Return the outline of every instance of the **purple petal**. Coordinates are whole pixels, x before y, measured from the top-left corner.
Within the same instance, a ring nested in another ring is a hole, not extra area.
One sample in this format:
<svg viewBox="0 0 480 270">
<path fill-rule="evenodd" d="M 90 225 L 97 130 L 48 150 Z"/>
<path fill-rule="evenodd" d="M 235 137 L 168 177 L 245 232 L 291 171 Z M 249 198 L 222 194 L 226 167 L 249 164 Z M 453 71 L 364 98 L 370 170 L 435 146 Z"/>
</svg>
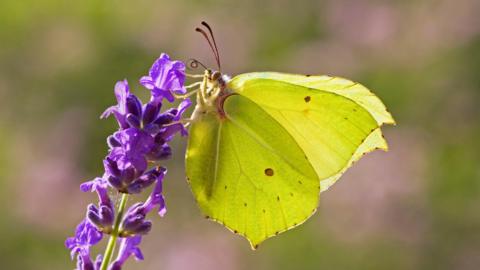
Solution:
<svg viewBox="0 0 480 270">
<path fill-rule="evenodd" d="M 117 105 L 112 106 L 108 108 L 101 114 L 101 118 L 105 118 L 113 114 L 122 129 L 125 129 L 129 127 L 126 121 L 126 115 L 130 112 L 136 114 L 139 118 L 141 111 L 142 105 L 138 98 L 130 93 L 128 84 L 127 80 L 123 80 L 116 83 L 114 91 L 117 101 Z"/>
<path fill-rule="evenodd" d="M 145 210 L 145 214 L 151 211 L 154 207 L 158 206 L 159 207 L 159 211 L 158 212 L 160 216 L 164 215 L 166 211 L 164 198 L 162 194 L 163 184 L 163 179 L 167 171 L 166 169 L 162 167 L 158 169 L 158 175 L 156 184 L 151 194 L 143 206 Z"/>
<path fill-rule="evenodd" d="M 121 146 L 113 148 L 110 152 L 108 157 L 117 163 L 117 165 L 120 170 L 124 170 L 132 165 L 136 170 L 140 171 L 144 171 L 147 167 L 147 162 L 145 156 L 148 152 L 149 153 L 154 145 L 154 140 L 152 136 L 148 133 L 139 129 L 135 128 L 129 128 L 124 130 L 119 131 L 114 134 L 114 137 L 120 142 Z"/>
<path fill-rule="evenodd" d="M 187 98 L 180 103 L 178 107 L 178 112 L 175 118 L 173 119 L 177 121 L 181 119 L 181 117 L 186 110 L 191 106 L 192 102 L 189 98 Z"/>
<path fill-rule="evenodd" d="M 66 247 L 71 250 L 72 255 L 78 254 L 85 258 L 89 256 L 90 247 L 98 243 L 102 239 L 103 235 L 96 227 L 85 219 L 78 225 L 76 229 L 75 236 L 67 238 L 65 242 Z"/>
<path fill-rule="evenodd" d="M 117 106 L 111 106 L 105 110 L 101 115 L 100 118 L 103 119 L 108 117 L 112 114 L 117 111 Z"/>
<path fill-rule="evenodd" d="M 92 192 L 97 191 L 100 189 L 106 189 L 107 187 L 107 183 L 104 179 L 100 177 L 96 177 L 96 178 L 90 181 L 85 182 L 80 185 L 80 187 L 81 191 L 86 192 Z"/>
<path fill-rule="evenodd" d="M 169 56 L 163 52 L 158 59 L 153 64 L 149 71 L 149 76 L 145 76 L 140 79 L 140 82 L 143 86 L 152 91 L 152 101 L 160 102 L 164 98 L 171 102 L 175 101 L 172 93 L 185 93 L 186 89 L 184 88 L 185 76 L 185 64 L 180 61 L 171 61 Z"/>
<path fill-rule="evenodd" d="M 146 88 L 150 90 L 154 89 L 155 87 L 153 80 L 150 76 L 143 76 L 139 81 L 140 84 L 142 85 Z"/>
<path fill-rule="evenodd" d="M 124 113 L 125 113 L 127 97 L 130 95 L 128 81 L 126 80 L 122 80 L 124 81 L 118 81 L 115 86 L 114 90 L 116 98 L 117 99 L 119 112 Z"/>
<path fill-rule="evenodd" d="M 133 255 L 136 260 L 141 260 L 145 259 L 141 251 L 137 246 L 141 243 L 142 237 L 143 236 L 137 235 L 136 236 L 124 238 L 122 239 L 117 258 L 113 263 L 111 269 L 121 269 L 121 267 L 130 256 Z"/>
<path fill-rule="evenodd" d="M 152 122 L 157 116 L 159 112 L 161 107 L 161 103 L 158 104 L 149 102 L 149 103 L 145 105 L 144 109 L 143 118 L 142 120 L 144 125 L 146 125 Z"/>
<path fill-rule="evenodd" d="M 155 87 L 152 91 L 152 96 L 151 101 L 154 102 L 159 102 L 163 98 L 167 99 L 170 103 L 174 101 L 175 99 L 171 91 Z"/>
</svg>

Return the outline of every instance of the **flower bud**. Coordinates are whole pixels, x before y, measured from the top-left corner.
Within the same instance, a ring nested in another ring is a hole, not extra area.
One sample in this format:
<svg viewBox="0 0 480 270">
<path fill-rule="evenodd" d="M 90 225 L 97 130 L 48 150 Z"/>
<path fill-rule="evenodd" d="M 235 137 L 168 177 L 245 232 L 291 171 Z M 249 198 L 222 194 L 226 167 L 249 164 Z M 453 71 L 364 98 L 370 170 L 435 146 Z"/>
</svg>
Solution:
<svg viewBox="0 0 480 270">
<path fill-rule="evenodd" d="M 175 117 L 176 114 L 175 113 L 176 109 L 170 109 L 161 114 L 159 116 L 154 122 L 156 124 L 160 126 L 162 126 L 166 124 L 171 123 Z"/>
<path fill-rule="evenodd" d="M 99 209 L 94 204 L 90 204 L 87 209 L 87 217 L 89 221 L 93 224 L 97 226 L 98 229 L 105 233 L 109 233 L 111 232 L 114 219 L 114 210 L 112 206 L 102 205 L 101 204 Z"/>
<path fill-rule="evenodd" d="M 121 144 L 114 136 L 110 135 L 107 139 L 107 143 L 110 148 L 119 147 L 121 146 Z"/>
<path fill-rule="evenodd" d="M 149 102 L 145 107 L 142 120 L 144 125 L 150 124 L 155 119 L 159 112 L 161 107 L 161 103 L 156 104 L 152 102 Z"/>
<path fill-rule="evenodd" d="M 128 123 L 130 127 L 139 128 L 140 128 L 141 125 L 140 120 L 136 115 L 129 113 L 131 114 L 127 114 L 126 118 L 126 122 Z"/>
<path fill-rule="evenodd" d="M 167 159 L 172 155 L 172 151 L 170 146 L 166 144 L 160 145 L 157 144 L 147 156 L 148 160 L 153 161 L 155 161 Z"/>
<path fill-rule="evenodd" d="M 126 99 L 126 109 L 127 109 L 126 113 L 128 114 L 132 114 L 136 116 L 140 119 L 141 117 L 142 110 L 142 106 L 140 100 L 134 95 L 128 95 Z"/>
</svg>

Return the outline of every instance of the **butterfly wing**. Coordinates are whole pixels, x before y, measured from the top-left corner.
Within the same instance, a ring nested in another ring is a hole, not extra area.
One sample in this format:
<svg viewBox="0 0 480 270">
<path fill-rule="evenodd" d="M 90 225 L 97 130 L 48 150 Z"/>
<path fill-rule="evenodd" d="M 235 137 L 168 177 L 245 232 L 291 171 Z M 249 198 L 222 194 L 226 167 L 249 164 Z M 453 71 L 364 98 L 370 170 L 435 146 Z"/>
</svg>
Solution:
<svg viewBox="0 0 480 270">
<path fill-rule="evenodd" d="M 381 101 L 372 93 L 360 84 L 336 77 L 295 75 L 272 72 L 259 72 L 242 74 L 233 78 L 228 84 L 229 88 L 256 103 L 285 128 L 294 138 L 307 155 L 321 180 L 321 190 L 325 190 L 335 182 L 351 164 L 360 158 L 365 153 L 378 149 L 387 149 L 387 145 L 382 135 L 380 128 L 381 124 L 394 124 L 394 120 Z"/>
<path fill-rule="evenodd" d="M 225 117 L 221 117 L 216 113 L 207 113 L 200 117 L 191 127 L 186 159 L 187 176 L 197 202 L 204 214 L 235 232 L 246 237 L 254 248 L 263 240 L 302 223 L 314 213 L 318 204 L 320 189 L 318 176 L 302 150 L 292 136 L 273 118 L 257 105 L 248 99 L 239 95 L 232 95 L 225 100 L 224 105 Z"/>
</svg>

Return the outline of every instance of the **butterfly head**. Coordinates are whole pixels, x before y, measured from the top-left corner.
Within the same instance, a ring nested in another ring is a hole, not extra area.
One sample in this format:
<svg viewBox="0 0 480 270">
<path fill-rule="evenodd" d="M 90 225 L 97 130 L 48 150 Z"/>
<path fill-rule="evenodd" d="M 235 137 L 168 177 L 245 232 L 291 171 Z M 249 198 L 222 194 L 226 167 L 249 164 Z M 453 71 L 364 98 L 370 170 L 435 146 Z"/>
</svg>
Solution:
<svg viewBox="0 0 480 270">
<path fill-rule="evenodd" d="M 217 45 L 211 27 L 205 22 L 201 22 L 201 24 L 204 28 L 199 27 L 194 29 L 202 35 L 208 43 L 213 53 L 217 66 L 217 70 L 210 69 L 199 61 L 195 59 L 191 59 L 189 65 L 192 69 L 201 66 L 205 69 L 202 82 L 198 91 L 196 108 L 192 117 L 194 119 L 208 112 L 218 113 L 220 116 L 223 115 L 223 102 L 228 95 L 230 95 L 227 89 L 227 84 L 230 80 L 229 76 L 221 72 L 221 63 Z"/>
<path fill-rule="evenodd" d="M 210 85 L 220 87 L 223 89 L 227 86 L 226 85 L 231 78 L 228 75 L 224 74 L 223 74 L 219 71 L 207 69 L 206 71 L 206 75 Z"/>
</svg>

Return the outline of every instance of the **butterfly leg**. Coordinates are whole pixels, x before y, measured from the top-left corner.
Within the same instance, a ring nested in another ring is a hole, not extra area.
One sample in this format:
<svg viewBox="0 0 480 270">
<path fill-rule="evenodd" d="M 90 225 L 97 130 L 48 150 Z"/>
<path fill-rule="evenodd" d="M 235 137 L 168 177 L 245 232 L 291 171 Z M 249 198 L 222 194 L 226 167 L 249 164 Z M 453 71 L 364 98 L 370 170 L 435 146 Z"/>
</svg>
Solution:
<svg viewBox="0 0 480 270">
<path fill-rule="evenodd" d="M 200 87 L 202 83 L 201 81 L 197 82 L 196 82 L 189 85 L 185 86 L 186 89 L 191 89 L 196 87 Z"/>
<path fill-rule="evenodd" d="M 199 89 L 195 89 L 197 90 L 194 90 L 186 94 L 181 94 L 183 95 L 173 94 L 175 93 L 171 94 L 177 99 L 185 99 L 197 93 Z"/>
<path fill-rule="evenodd" d="M 185 94 L 178 95 L 178 94 L 173 93 L 173 96 L 177 99 L 184 99 L 189 97 L 196 93 L 200 89 L 198 88 L 194 90 Z M 193 88 L 198 87 L 203 83 L 201 82 L 195 82 L 197 83 L 193 83 L 185 87 L 187 90 Z"/>
<path fill-rule="evenodd" d="M 188 118 L 184 119 L 183 119 L 169 123 L 170 124 L 166 124 L 162 127 L 166 127 L 170 126 L 180 124 L 184 125 L 184 127 L 188 127 L 193 121 L 194 123 L 194 119 Z"/>
<path fill-rule="evenodd" d="M 192 78 L 203 78 L 204 76 L 205 75 L 199 74 L 193 74 L 185 73 L 186 76 Z"/>
</svg>

